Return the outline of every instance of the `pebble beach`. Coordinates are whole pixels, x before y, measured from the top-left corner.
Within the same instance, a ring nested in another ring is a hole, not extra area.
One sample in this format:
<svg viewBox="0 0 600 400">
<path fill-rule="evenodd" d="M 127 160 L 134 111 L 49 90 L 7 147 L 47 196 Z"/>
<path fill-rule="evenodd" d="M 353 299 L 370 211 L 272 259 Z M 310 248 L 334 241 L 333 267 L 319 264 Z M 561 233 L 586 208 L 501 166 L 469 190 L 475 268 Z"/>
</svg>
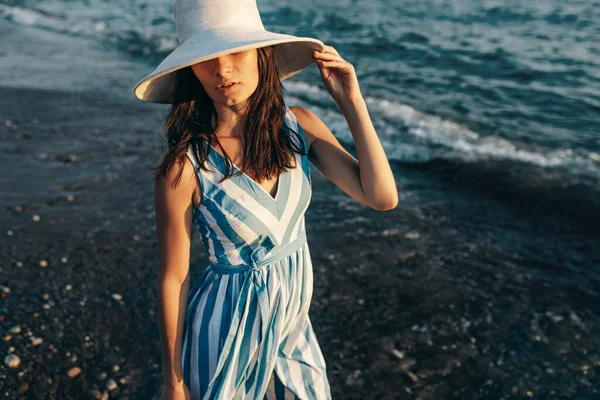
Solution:
<svg viewBox="0 0 600 400">
<path fill-rule="evenodd" d="M 541 137 L 551 114 L 544 112 L 527 119 L 482 116 L 499 99 L 487 94 L 446 107 L 448 98 L 434 94 L 439 82 L 401 83 L 409 98 L 386 96 L 390 89 L 379 86 L 365 68 L 361 76 L 368 107 L 390 158 L 401 198 L 395 210 L 379 212 L 357 203 L 312 167 L 313 197 L 305 218 L 315 277 L 310 317 L 326 361 L 334 399 L 595 399 L 600 397 L 600 155 L 593 118 L 600 109 L 591 99 L 599 86 L 592 73 L 581 77 L 590 95 L 564 89 L 564 99 L 589 105 L 568 121 L 555 122 L 553 136 Z M 0 3 L 0 67 L 5 72 L 0 80 L 0 193 L 0 397 L 7 399 L 158 399 L 161 380 L 156 294 L 157 263 L 152 174 L 164 146 L 160 128 L 165 107 L 133 99 L 132 86 L 153 67 L 152 55 L 106 40 L 56 27 L 56 20 L 16 2 Z M 288 83 L 287 103 L 315 109 L 349 151 L 355 153 L 339 111 L 319 86 L 315 66 Z M 192 280 L 200 275 L 208 262 L 196 233 L 192 241 Z M 310 15 L 305 9 L 294 10 L 265 2 L 271 21 Z M 427 42 L 420 36 L 404 36 L 409 50 L 425 46 L 436 52 L 433 33 Z M 334 20 L 327 29 L 345 32 L 355 17 Z M 518 122 L 540 132 L 520 131 L 518 139 L 507 134 Z M 504 110 L 523 110 L 507 100 Z M 428 84 L 432 97 L 418 96 Z M 501 11 L 486 9 L 484 15 L 491 18 Z M 55 18 L 62 2 L 52 4 Z M 534 103 L 523 91 L 521 101 Z M 343 33 L 334 43 L 344 46 Z M 564 126 L 575 123 L 572 133 Z"/>
</svg>

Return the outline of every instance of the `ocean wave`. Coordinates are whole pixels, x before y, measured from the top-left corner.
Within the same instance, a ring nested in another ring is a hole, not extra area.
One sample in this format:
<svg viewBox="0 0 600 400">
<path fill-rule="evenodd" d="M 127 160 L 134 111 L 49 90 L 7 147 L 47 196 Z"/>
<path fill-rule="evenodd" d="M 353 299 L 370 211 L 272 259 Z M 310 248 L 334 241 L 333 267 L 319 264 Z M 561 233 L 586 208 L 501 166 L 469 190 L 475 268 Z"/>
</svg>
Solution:
<svg viewBox="0 0 600 400">
<path fill-rule="evenodd" d="M 389 158 L 398 161 L 412 163 L 428 162 L 435 158 L 458 158 L 470 161 L 489 159 L 511 160 L 530 164 L 545 168 L 565 167 L 575 172 L 591 174 L 600 178 L 600 154 L 567 148 L 561 149 L 545 149 L 541 147 L 532 149 L 497 136 L 478 133 L 459 123 L 420 111 L 409 105 L 374 97 L 366 96 L 366 101 L 380 138 Z M 304 106 L 315 108 L 339 139 L 347 143 L 354 143 L 345 120 L 339 111 L 329 109 L 324 105 L 331 102 L 328 93 L 317 86 L 302 82 L 285 82 L 286 91 Z"/>
<path fill-rule="evenodd" d="M 0 4 L 0 16 L 16 24 L 27 26 L 50 29 L 58 32 L 77 33 L 81 33 L 98 37 L 101 33 L 106 31 L 106 24 L 101 21 L 95 21 L 79 17 L 75 23 L 65 16 L 53 15 L 43 11 L 9 6 Z"/>
<path fill-rule="evenodd" d="M 55 32 L 68 34 L 73 36 L 86 37 L 102 42 L 110 43 L 134 55 L 165 55 L 174 50 L 179 44 L 174 34 L 170 35 L 166 32 L 169 28 L 173 30 L 172 21 L 165 19 L 161 19 L 166 29 L 159 29 L 151 22 L 139 24 L 140 28 L 135 28 L 124 18 L 116 20 L 100 12 L 97 18 L 83 16 L 79 12 L 59 14 L 37 9 L 14 7 L 0 4 L 0 17 L 19 25 L 47 29 Z M 144 30 L 143 26 L 152 25 L 153 30 Z M 112 20 L 118 27 L 112 26 Z"/>
</svg>

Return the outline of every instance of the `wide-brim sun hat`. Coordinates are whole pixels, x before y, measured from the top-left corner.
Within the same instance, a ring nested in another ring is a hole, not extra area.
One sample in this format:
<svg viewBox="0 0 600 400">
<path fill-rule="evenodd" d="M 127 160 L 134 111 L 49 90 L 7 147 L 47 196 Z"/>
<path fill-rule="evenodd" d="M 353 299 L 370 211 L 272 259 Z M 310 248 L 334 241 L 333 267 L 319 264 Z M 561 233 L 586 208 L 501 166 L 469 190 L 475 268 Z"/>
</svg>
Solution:
<svg viewBox="0 0 600 400">
<path fill-rule="evenodd" d="M 143 101 L 166 104 L 172 104 L 175 90 L 175 71 L 200 62 L 232 53 L 273 45 L 278 65 L 280 79 L 283 80 L 302 71 L 314 62 L 313 51 L 324 51 L 324 43 L 317 39 L 272 32 L 265 29 L 255 0 L 175 0 L 174 13 L 178 37 L 180 45 L 165 58 L 154 71 L 137 83 L 134 88 L 134 93 L 137 98 Z"/>
</svg>

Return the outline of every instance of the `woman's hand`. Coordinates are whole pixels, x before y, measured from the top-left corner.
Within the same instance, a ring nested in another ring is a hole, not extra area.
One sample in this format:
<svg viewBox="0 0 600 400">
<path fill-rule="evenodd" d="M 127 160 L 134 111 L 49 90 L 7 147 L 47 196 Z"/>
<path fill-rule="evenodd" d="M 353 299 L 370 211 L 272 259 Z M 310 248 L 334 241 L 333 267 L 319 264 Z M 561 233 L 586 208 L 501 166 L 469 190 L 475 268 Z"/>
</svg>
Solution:
<svg viewBox="0 0 600 400">
<path fill-rule="evenodd" d="M 324 52 L 314 51 L 313 56 L 321 73 L 322 79 L 328 91 L 339 106 L 346 100 L 354 101 L 362 97 L 354 67 L 351 63 L 345 61 L 333 47 L 325 45 Z"/>
<path fill-rule="evenodd" d="M 186 385 L 184 384 L 173 386 L 163 384 L 161 390 L 160 400 L 192 400 L 188 389 Z"/>
</svg>

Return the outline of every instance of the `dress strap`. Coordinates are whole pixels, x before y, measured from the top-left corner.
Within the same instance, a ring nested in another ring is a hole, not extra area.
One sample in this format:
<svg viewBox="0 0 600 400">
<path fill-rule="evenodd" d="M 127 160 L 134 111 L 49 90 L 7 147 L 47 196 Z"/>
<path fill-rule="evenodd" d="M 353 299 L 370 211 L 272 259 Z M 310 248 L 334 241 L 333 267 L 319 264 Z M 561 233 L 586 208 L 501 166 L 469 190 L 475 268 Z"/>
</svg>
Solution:
<svg viewBox="0 0 600 400">
<path fill-rule="evenodd" d="M 199 161 L 196 156 L 195 152 L 193 151 L 193 147 L 191 143 L 188 145 L 187 154 L 187 155 L 193 165 L 196 172 L 200 169 L 200 165 Z"/>
<path fill-rule="evenodd" d="M 292 110 L 286 105 L 288 117 L 290 122 L 291 122 L 292 127 L 296 130 L 303 144 L 304 152 L 308 152 L 308 144 L 305 135 L 299 122 L 296 116 Z"/>
<path fill-rule="evenodd" d="M 197 178 L 200 189 L 200 195 L 202 199 L 205 195 L 204 190 L 203 178 L 204 179 L 202 170 L 200 168 L 200 163 L 195 152 L 194 151 L 191 142 L 188 146 L 186 155 L 190 160 L 194 168 Z M 203 202 L 201 200 L 201 205 Z"/>
</svg>

